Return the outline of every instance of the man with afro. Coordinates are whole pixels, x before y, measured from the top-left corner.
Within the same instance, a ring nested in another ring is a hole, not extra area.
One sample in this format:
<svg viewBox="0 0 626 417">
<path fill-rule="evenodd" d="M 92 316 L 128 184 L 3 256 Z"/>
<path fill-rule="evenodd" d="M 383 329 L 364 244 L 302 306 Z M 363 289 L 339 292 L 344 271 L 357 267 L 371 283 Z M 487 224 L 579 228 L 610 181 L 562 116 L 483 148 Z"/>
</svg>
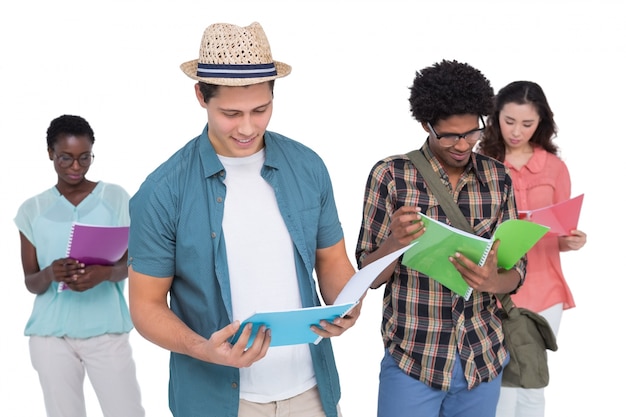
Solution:
<svg viewBox="0 0 626 417">
<path fill-rule="evenodd" d="M 513 292 L 523 283 L 527 258 L 522 258 L 510 271 L 498 270 L 495 258 L 498 246 L 497 242 L 482 267 L 460 254 L 452 254 L 450 261 L 474 290 L 467 300 L 429 277 L 398 262 L 392 265 L 373 282 L 372 289 L 385 285 L 381 331 L 385 348 L 380 370 L 378 416 L 463 417 L 494 417 L 501 384 L 502 371 L 508 360 L 495 294 Z M 490 83 L 480 71 L 465 63 L 443 60 L 416 73 L 409 97 L 411 113 L 427 134 L 426 142 L 419 149 L 465 216 L 476 235 L 490 239 L 499 223 L 516 216 L 511 179 L 502 163 L 474 152 L 473 148 L 482 135 L 485 116 L 492 112 L 493 90 Z M 363 215 L 356 251 L 357 264 L 362 267 L 408 244 L 424 233 L 420 214 L 451 224 L 422 174 L 405 154 L 383 158 L 371 169 L 365 188 Z"/>
</svg>

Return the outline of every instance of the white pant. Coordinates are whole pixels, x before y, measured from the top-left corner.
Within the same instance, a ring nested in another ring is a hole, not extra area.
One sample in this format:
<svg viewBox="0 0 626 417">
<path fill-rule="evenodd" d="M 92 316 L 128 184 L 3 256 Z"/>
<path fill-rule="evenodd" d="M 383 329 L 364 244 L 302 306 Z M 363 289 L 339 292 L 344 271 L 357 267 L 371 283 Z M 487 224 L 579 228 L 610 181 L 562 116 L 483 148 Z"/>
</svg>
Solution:
<svg viewBox="0 0 626 417">
<path fill-rule="evenodd" d="M 544 389 L 529 389 L 509 387 L 501 387 L 500 396 L 496 412 L 496 417 L 543 417 L 545 412 L 545 404 Z M 563 310 L 563 304 L 557 304 L 543 311 L 539 312 L 549 323 L 555 335 L 558 333 Z"/>
<path fill-rule="evenodd" d="M 128 334 L 110 334 L 84 339 L 31 336 L 29 342 L 32 365 L 38 373 L 48 417 L 87 417 L 83 387 L 86 370 L 100 404 L 104 417 L 143 417 L 145 413 L 141 403 L 141 397 Z"/>
</svg>

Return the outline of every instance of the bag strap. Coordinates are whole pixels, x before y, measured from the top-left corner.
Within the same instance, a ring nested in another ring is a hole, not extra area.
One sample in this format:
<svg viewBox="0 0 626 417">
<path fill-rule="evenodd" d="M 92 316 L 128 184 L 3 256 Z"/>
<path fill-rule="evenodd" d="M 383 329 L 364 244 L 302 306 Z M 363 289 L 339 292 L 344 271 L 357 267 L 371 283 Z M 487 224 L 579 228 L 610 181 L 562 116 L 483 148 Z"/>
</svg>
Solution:
<svg viewBox="0 0 626 417">
<path fill-rule="evenodd" d="M 439 176 L 435 172 L 430 164 L 420 150 L 415 150 L 408 153 L 407 155 L 425 179 L 428 186 L 437 199 L 444 212 L 454 226 L 469 233 L 475 234 L 473 229 L 448 191 L 444 187 Z"/>
<path fill-rule="evenodd" d="M 470 233 L 475 234 L 473 229 L 450 194 L 444 187 L 439 176 L 435 172 L 430 164 L 419 149 L 407 153 L 407 156 L 423 176 L 430 190 L 434 194 L 446 215 L 450 220 L 453 226 Z M 515 306 L 509 294 L 496 294 L 501 303 L 503 308 L 508 314 Z"/>
</svg>

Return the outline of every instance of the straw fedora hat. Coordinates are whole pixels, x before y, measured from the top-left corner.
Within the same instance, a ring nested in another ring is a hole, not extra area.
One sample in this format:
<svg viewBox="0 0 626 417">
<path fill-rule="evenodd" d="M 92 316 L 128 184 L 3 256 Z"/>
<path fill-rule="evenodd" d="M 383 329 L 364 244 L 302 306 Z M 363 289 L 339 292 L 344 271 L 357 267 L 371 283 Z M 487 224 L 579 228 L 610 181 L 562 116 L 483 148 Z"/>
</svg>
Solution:
<svg viewBox="0 0 626 417">
<path fill-rule="evenodd" d="M 217 85 L 234 86 L 242 86 L 260 83 L 289 75 L 292 67 L 284 63 L 273 60 L 268 40 L 259 22 L 254 22 L 248 26 L 244 27 L 222 23 L 213 24 L 205 29 L 199 51 L 199 59 L 194 60 L 183 63 L 180 67 L 185 74 L 195 80 Z"/>
</svg>

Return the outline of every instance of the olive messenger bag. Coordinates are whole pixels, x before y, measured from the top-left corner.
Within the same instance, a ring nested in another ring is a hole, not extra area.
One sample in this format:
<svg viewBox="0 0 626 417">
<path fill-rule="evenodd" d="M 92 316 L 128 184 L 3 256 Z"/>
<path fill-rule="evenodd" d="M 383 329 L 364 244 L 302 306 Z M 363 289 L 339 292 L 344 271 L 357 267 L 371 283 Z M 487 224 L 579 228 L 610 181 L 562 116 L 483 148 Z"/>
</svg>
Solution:
<svg viewBox="0 0 626 417">
<path fill-rule="evenodd" d="M 530 310 L 515 306 L 509 294 L 496 294 L 502 307 L 500 311 L 506 346 L 510 355 L 510 361 L 503 371 L 502 386 L 509 387 L 534 388 L 542 388 L 548 385 L 549 379 L 549 373 L 547 361 L 547 349 L 554 351 L 558 349 L 556 338 L 547 320 L 542 316 Z M 423 176 L 426 182 L 454 227 L 473 234 L 473 230 L 448 191 L 444 187 L 440 179 L 422 153 L 417 149 L 406 154 Z"/>
</svg>

